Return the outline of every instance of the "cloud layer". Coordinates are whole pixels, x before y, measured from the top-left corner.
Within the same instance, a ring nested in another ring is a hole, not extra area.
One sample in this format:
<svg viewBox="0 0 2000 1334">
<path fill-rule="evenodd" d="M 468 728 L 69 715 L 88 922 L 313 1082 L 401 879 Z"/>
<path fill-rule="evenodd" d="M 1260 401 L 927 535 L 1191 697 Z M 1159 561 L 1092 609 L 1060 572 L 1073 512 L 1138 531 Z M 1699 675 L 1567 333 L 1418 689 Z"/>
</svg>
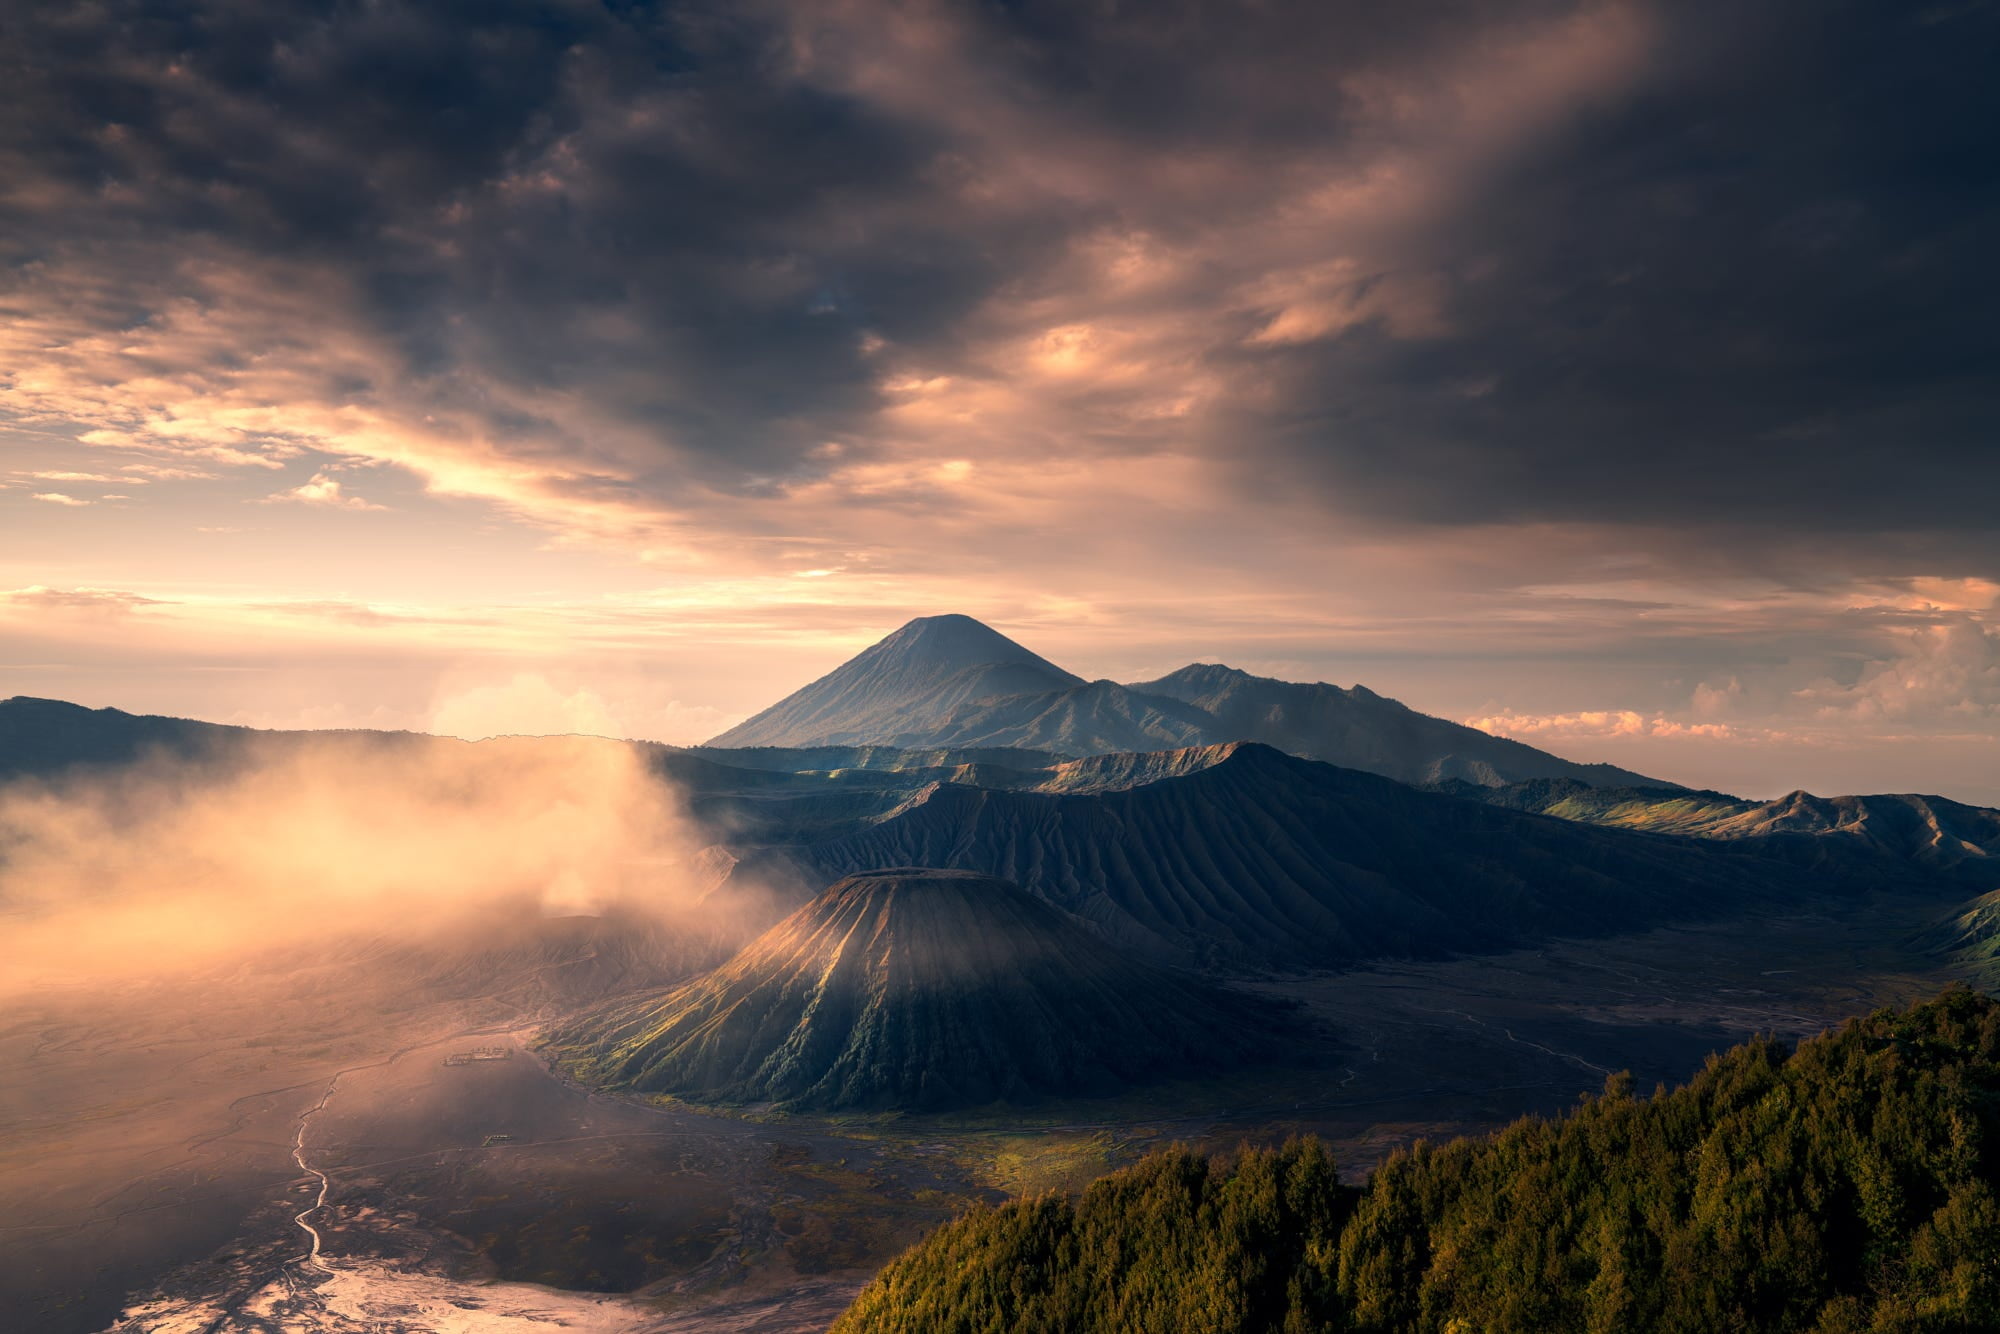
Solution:
<svg viewBox="0 0 2000 1334">
<path fill-rule="evenodd" d="M 578 4 L 46 8 L 20 21 L 15 47 L 34 51 L 6 145 L 10 313 L 4 403 L 26 419 L 80 424 L 92 444 L 267 468 L 303 450 L 401 463 L 437 489 L 501 499 L 559 523 L 660 524 L 753 496 L 951 509 L 963 478 L 1006 491 L 1022 459 L 1192 453 L 1226 458 L 1249 489 L 1282 477 L 1324 488 L 1330 505 L 1423 520 L 1753 522 L 1858 535 L 1985 528 L 1997 394 L 1976 334 L 1996 292 L 1981 240 L 1994 208 L 1978 7 L 1927 12 L 1885 5 L 1650 8 L 1634 2 L 1406 7 L 1392 21 L 1314 6 L 972 7 L 856 3 L 602 9 Z M 1913 448 L 1966 483 L 1942 488 L 1890 458 Z"/>
</svg>

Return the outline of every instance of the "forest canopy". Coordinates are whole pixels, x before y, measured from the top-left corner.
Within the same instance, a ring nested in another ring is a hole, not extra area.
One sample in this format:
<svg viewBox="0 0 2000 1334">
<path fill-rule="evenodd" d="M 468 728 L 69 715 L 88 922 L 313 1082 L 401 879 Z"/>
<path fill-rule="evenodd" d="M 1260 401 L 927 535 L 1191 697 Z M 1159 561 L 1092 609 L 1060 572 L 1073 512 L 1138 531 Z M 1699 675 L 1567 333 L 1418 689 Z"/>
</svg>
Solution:
<svg viewBox="0 0 2000 1334">
<path fill-rule="evenodd" d="M 1524 1119 L 1495 1134 L 1397 1153 L 1360 1188 L 1341 1184 L 1325 1144 L 1310 1139 L 1214 1158 L 1168 1149 L 1093 1184 L 1076 1200 L 1050 1194 L 977 1210 L 939 1229 L 877 1277 L 836 1325 L 832 1334 L 1157 1334 L 1341 1331 L 1503 1334 L 1556 1331 L 1963 1331 L 2000 1329 L 2000 1002 L 1957 987 L 1908 1011 L 1882 1010 L 1796 1047 L 1761 1038 L 1714 1056 L 1685 1087 L 1637 1098 L 1623 1075 L 1566 1117 Z"/>
</svg>

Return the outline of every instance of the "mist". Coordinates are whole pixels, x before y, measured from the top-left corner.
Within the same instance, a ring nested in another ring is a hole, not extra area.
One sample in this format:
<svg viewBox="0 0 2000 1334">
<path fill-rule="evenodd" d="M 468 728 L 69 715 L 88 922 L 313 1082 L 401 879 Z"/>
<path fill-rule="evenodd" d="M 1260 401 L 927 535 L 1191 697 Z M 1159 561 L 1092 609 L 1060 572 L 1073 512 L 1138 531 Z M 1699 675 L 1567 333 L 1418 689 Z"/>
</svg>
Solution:
<svg viewBox="0 0 2000 1334">
<path fill-rule="evenodd" d="M 259 739 L 196 759 L 155 757 L 124 769 L 0 787 L 0 995 L 28 987 L 187 973 L 338 940 L 423 943 L 486 930 L 512 932 L 541 918 L 633 912 L 686 928 L 720 910 L 699 901 L 717 878 L 679 793 L 647 768 L 640 752 L 622 743 L 580 737 L 508 738 L 474 744 L 424 736 L 331 735 Z"/>
</svg>

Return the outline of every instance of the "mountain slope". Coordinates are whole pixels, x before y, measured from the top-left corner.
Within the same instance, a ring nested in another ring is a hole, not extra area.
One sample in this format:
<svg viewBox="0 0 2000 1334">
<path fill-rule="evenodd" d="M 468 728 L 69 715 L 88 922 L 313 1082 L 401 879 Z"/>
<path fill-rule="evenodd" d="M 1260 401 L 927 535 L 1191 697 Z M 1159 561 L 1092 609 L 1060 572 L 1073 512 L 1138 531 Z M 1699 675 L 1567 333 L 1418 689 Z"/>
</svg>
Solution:
<svg viewBox="0 0 2000 1334">
<path fill-rule="evenodd" d="M 920 738 L 909 745 L 945 745 L 930 739 L 960 713 L 987 700 L 1011 696 L 1051 694 L 1082 684 L 1081 680 L 970 617 L 947 615 L 915 619 L 835 670 L 708 742 L 708 747 L 808 747 L 905 743 L 898 738 Z"/>
<path fill-rule="evenodd" d="M 1376 776 L 1291 757 L 1266 746 L 1244 743 L 1140 767 L 1170 776 L 1129 788 L 1106 788 L 1083 776 L 1078 794 L 935 785 L 889 816 L 844 836 L 766 853 L 793 865 L 808 886 L 886 863 L 954 867 L 1004 877 L 1095 923 L 1109 938 L 1185 960 L 1232 967 L 1315 968 L 1368 958 L 1497 948 L 1554 935 L 1613 931 L 1822 886 L 1752 841 L 1725 844 L 1600 829 L 1418 791 Z"/>
<path fill-rule="evenodd" d="M 778 1102 L 792 1107 L 937 1109 L 1106 1092 L 1148 1080 L 1222 1068 L 1273 1053 L 1290 1031 L 1282 1010 L 1127 958 L 1049 904 L 1002 880 L 961 872 L 899 867 L 846 878 L 767 932 L 721 968 L 662 997 L 614 1003 L 552 1033 L 550 1043 L 582 1078 L 620 1088 L 720 1102 Z"/>
<path fill-rule="evenodd" d="M 1032 790 L 1055 794 L 1073 795 L 1126 790 L 1195 773 L 1232 758 L 1238 748 L 1233 745 L 1215 745 L 1161 751 L 1096 755 L 1058 764 L 1042 771 Z"/>
<path fill-rule="evenodd" d="M 905 748 L 880 745 L 807 747 L 754 747 L 732 748 L 705 744 L 683 752 L 732 769 L 767 770 L 786 774 L 825 773 L 840 771 L 904 772 L 922 769 L 945 769 L 966 766 L 993 766 L 1031 771 L 1060 763 L 1064 756 L 1012 747 L 968 748 Z"/>
<path fill-rule="evenodd" d="M 1147 695 L 1109 681 L 1096 681 L 1045 694 L 1011 696 L 978 704 L 938 725 L 924 740 L 955 748 L 1014 747 L 1079 756 L 1109 753 L 1169 750 L 1202 744 L 1210 721 L 1201 711 L 1171 699 Z"/>
<path fill-rule="evenodd" d="M 1255 740 L 1301 756 L 1379 774 L 1412 784 L 1455 779 L 1490 785 L 1540 778 L 1571 778 L 1593 785 L 1671 786 L 1610 765 L 1573 763 L 1516 741 L 1424 714 L 1358 685 L 1349 690 L 1325 683 L 1295 683 L 1260 677 L 1218 664 L 1192 664 L 1157 680 L 1131 686 L 1142 694 L 1179 700 L 1208 714 L 1207 737 L 1212 742 Z"/>
</svg>

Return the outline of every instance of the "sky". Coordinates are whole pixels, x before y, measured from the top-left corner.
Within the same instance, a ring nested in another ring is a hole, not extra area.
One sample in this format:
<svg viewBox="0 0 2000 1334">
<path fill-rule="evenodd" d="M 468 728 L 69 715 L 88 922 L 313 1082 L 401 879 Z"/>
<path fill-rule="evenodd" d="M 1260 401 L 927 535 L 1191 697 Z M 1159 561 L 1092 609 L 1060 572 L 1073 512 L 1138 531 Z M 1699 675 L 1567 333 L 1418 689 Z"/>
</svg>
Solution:
<svg viewBox="0 0 2000 1334">
<path fill-rule="evenodd" d="M 2000 805 L 2000 271 L 1999 14 L 1991 3 L 1487 1 L 1399 4 L 832 1 L 699 3 L 93 0 L 0 15 L 0 691 L 263 726 L 416 728 L 461 735 L 574 730 L 691 743 L 752 713 L 918 614 L 970 613 L 1084 676 L 1140 681 L 1194 660 L 1351 684 L 1567 755 L 1744 793 L 1927 790 Z"/>
</svg>

